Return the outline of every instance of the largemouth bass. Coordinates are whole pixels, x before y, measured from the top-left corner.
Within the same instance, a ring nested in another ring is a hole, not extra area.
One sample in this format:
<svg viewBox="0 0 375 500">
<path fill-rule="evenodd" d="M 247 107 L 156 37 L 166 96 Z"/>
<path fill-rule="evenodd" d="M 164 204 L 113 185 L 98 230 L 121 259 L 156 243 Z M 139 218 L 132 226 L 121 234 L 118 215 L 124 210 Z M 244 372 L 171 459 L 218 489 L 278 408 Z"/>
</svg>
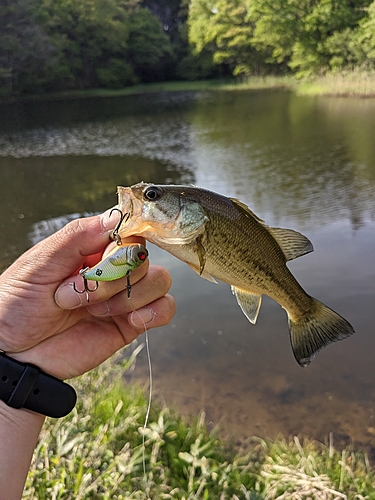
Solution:
<svg viewBox="0 0 375 500">
<path fill-rule="evenodd" d="M 332 342 L 344 339 L 354 333 L 352 326 L 342 317 L 306 293 L 287 267 L 286 262 L 313 251 L 313 246 L 307 238 L 294 230 L 269 227 L 242 202 L 195 186 L 155 185 L 142 182 L 130 187 L 118 187 L 119 207 L 123 214 L 127 214 L 118 230 L 119 238 L 138 234 L 185 262 L 202 277 L 212 281 L 216 278 L 230 285 L 240 307 L 251 323 L 255 325 L 264 293 L 279 303 L 287 311 L 292 349 L 297 362 L 302 366 L 308 365 L 319 350 Z"/>
</svg>

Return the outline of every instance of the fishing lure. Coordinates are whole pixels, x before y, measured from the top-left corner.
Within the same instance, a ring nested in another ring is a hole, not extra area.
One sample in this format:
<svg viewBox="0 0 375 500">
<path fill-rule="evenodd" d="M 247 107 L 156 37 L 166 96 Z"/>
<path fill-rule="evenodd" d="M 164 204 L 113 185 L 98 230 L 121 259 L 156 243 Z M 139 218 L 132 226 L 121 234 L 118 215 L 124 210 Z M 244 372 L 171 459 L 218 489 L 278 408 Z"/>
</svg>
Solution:
<svg viewBox="0 0 375 500">
<path fill-rule="evenodd" d="M 99 281 L 113 281 L 121 278 L 127 276 L 128 281 L 127 283 L 128 297 L 129 299 L 131 290 L 130 277 L 130 273 L 142 264 L 148 258 L 148 252 L 144 245 L 139 244 L 133 244 L 117 246 L 102 260 L 97 264 L 91 268 L 87 267 L 78 272 L 83 277 L 84 283 L 83 290 L 78 290 L 74 284 L 74 288 L 77 293 L 86 293 L 86 298 L 89 303 L 89 296 L 88 294 L 97 290 Z M 96 281 L 96 286 L 90 289 L 88 285 L 88 280 Z"/>
</svg>

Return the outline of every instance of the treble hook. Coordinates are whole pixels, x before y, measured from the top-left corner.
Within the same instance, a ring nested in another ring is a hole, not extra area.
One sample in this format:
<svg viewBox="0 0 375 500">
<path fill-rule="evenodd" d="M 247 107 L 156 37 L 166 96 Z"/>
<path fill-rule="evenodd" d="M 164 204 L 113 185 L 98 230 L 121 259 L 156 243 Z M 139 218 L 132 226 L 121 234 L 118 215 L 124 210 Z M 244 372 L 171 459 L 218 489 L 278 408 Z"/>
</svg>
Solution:
<svg viewBox="0 0 375 500">
<path fill-rule="evenodd" d="M 128 300 L 130 298 L 132 286 L 130 282 L 130 275 L 131 271 L 128 271 L 126 274 L 127 279 L 127 283 L 126 287 L 127 291 L 127 296 Z"/>
<path fill-rule="evenodd" d="M 120 214 L 120 219 L 114 230 L 111 235 L 111 239 L 115 241 L 120 246 L 122 242 L 121 237 L 118 232 L 121 226 L 124 221 L 124 219 L 126 223 L 130 216 L 130 213 L 123 213 L 119 208 L 115 207 L 111 211 L 109 215 L 110 218 L 113 212 L 114 211 L 118 211 Z"/>
<path fill-rule="evenodd" d="M 78 290 L 75 283 L 73 283 L 73 287 L 76 292 L 80 294 L 81 294 L 85 293 L 87 302 L 89 302 L 89 293 L 95 292 L 98 288 L 99 284 L 98 281 L 95 282 L 96 284 L 94 288 L 90 289 L 88 285 L 88 281 L 85 277 L 85 274 L 89 268 L 90 267 L 86 267 L 86 268 L 80 270 L 79 273 L 83 278 L 83 282 L 84 286 L 83 290 Z"/>
</svg>

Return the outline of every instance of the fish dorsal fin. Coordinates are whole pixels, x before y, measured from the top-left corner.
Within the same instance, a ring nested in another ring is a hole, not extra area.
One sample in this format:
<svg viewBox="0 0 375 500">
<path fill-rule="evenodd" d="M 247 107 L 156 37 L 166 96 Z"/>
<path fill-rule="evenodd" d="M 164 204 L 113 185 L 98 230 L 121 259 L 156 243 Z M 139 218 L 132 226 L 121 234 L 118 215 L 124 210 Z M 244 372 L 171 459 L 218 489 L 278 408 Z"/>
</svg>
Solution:
<svg viewBox="0 0 375 500">
<path fill-rule="evenodd" d="M 203 271 L 197 266 L 191 263 L 187 263 L 191 269 L 195 272 L 200 276 L 205 279 L 216 284 L 217 284 L 217 282 L 213 276 L 212 276 L 207 272 L 203 270 Z"/>
<path fill-rule="evenodd" d="M 229 198 L 230 200 L 241 213 L 248 217 L 249 215 L 255 219 L 259 222 L 263 224 L 265 224 L 263 220 L 256 215 L 246 204 L 235 198 Z"/>
<path fill-rule="evenodd" d="M 261 304 L 262 296 L 258 294 L 254 293 L 232 286 L 231 287 L 232 291 L 235 296 L 240 307 L 242 311 L 251 323 L 255 324 L 257 319 Z"/>
<path fill-rule="evenodd" d="M 282 250 L 287 261 L 289 261 L 311 252 L 313 251 L 313 246 L 310 240 L 299 232 L 290 229 L 276 228 L 267 227 L 267 229 L 271 234 L 277 242 Z"/>
</svg>

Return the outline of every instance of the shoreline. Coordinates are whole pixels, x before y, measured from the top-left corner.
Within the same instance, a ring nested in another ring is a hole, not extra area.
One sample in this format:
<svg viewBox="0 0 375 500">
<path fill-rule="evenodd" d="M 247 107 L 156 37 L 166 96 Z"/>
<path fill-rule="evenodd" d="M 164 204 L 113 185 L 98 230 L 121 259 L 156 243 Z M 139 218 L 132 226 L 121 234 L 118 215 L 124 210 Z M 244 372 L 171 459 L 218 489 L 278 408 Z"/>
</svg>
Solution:
<svg viewBox="0 0 375 500">
<path fill-rule="evenodd" d="M 136 85 L 119 89 L 102 89 L 104 88 L 81 90 L 74 90 L 14 97 L 7 99 L 0 99 L 0 105 L 9 105 L 17 103 L 41 101 L 83 99 L 107 97 L 119 97 L 130 95 L 144 94 L 160 92 L 233 91 L 246 90 L 282 90 L 295 92 L 299 95 L 355 98 L 375 98 L 375 71 L 366 71 L 354 70 L 350 72 L 335 74 L 329 74 L 302 80 L 299 80 L 292 76 L 251 76 L 241 82 L 234 79 L 160 82 Z"/>
<path fill-rule="evenodd" d="M 94 496 L 146 500 L 150 498 L 193 498 L 197 500 L 211 498 L 243 498 L 255 500 L 283 498 L 337 498 L 352 500 L 375 497 L 375 471 L 367 455 L 351 446 L 338 450 L 334 444 L 334 437 L 331 433 L 324 443 L 298 436 L 282 437 L 273 440 L 251 436 L 243 443 L 228 442 L 218 437 L 218 428 L 208 432 L 205 412 L 201 412 L 192 419 L 185 419 L 157 399 L 152 405 L 149 421 L 145 423 L 147 403 L 145 387 L 131 384 L 125 387 L 123 381 L 124 372 L 132 366 L 133 360 L 120 358 L 115 362 L 108 361 L 96 369 L 76 379 L 74 384 L 79 395 L 76 409 L 63 419 L 47 419 L 40 436 L 26 484 L 23 499 L 46 498 L 53 491 L 60 498 L 71 498 L 70 493 L 74 490 L 75 498 L 88 499 Z M 92 387 L 100 387 L 96 392 Z"/>
</svg>

